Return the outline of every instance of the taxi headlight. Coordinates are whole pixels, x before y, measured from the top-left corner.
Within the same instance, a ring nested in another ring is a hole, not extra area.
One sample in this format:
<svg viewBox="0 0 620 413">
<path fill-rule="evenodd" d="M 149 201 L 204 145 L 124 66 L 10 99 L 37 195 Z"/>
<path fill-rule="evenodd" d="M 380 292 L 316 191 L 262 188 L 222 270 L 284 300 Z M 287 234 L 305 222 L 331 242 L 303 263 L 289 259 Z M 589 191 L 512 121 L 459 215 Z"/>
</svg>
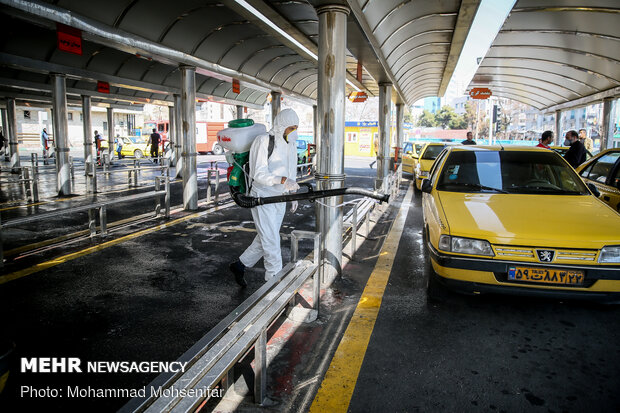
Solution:
<svg viewBox="0 0 620 413">
<path fill-rule="evenodd" d="M 439 242 L 439 249 L 445 251 L 475 255 L 494 256 L 492 248 L 489 242 L 485 240 L 474 239 L 458 237 L 452 237 L 448 235 L 441 235 Z"/>
<path fill-rule="evenodd" d="M 607 246 L 602 248 L 599 256 L 598 263 L 620 263 L 620 246 Z"/>
</svg>

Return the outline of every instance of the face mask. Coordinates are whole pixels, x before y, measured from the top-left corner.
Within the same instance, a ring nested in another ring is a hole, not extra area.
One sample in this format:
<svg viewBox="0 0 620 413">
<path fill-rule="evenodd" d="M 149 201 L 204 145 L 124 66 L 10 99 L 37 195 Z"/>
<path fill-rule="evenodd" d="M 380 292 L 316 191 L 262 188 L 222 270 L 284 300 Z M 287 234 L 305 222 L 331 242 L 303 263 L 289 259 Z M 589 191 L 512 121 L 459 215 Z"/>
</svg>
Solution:
<svg viewBox="0 0 620 413">
<path fill-rule="evenodd" d="M 569 146 L 571 145 L 571 141 L 566 138 L 565 138 L 564 142 L 564 146 Z"/>
<path fill-rule="evenodd" d="M 298 139 L 297 130 L 294 130 L 285 137 L 285 141 L 286 140 L 288 144 L 295 144 L 296 140 Z"/>
</svg>

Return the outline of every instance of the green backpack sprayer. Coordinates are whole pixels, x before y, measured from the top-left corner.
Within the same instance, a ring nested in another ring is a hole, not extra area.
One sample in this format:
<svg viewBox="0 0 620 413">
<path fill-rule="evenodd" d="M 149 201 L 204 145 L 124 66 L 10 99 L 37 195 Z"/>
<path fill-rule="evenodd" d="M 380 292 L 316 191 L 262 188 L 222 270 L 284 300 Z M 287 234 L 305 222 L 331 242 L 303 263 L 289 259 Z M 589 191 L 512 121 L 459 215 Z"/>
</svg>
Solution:
<svg viewBox="0 0 620 413">
<path fill-rule="evenodd" d="M 249 195 L 252 183 L 249 174 L 249 159 L 251 145 L 256 137 L 267 133 L 264 125 L 255 123 L 250 119 L 239 119 L 228 122 L 228 128 L 218 131 L 217 136 L 219 144 L 227 150 L 226 157 L 230 165 L 228 169 L 228 183 L 231 195 L 236 204 L 245 208 L 251 208 L 260 205 L 298 200 L 307 200 L 311 202 L 315 199 L 343 195 L 359 195 L 385 202 L 389 201 L 389 195 L 360 188 L 341 188 L 315 191 L 311 184 L 302 184 L 308 191 L 269 197 L 253 197 Z M 270 135 L 268 150 L 268 158 L 273 151 L 275 137 Z"/>
</svg>

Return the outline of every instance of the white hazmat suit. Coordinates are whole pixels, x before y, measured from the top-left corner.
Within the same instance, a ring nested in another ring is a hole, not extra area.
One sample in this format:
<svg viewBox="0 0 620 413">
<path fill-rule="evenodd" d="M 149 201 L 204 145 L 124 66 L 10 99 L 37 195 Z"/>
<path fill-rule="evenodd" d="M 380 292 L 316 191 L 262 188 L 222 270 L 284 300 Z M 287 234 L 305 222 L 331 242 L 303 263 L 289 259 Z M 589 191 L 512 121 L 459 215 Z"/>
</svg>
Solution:
<svg viewBox="0 0 620 413">
<path fill-rule="evenodd" d="M 251 195 L 255 197 L 265 197 L 282 195 L 290 189 L 294 190 L 299 187 L 295 184 L 297 163 L 296 131 L 289 133 L 287 142 L 283 136 L 285 130 L 291 126 L 297 126 L 299 122 L 297 114 L 291 109 L 284 109 L 275 117 L 273 128 L 266 134 L 258 136 L 252 144 L 250 152 L 250 177 L 252 181 Z M 265 268 L 265 281 L 271 278 L 282 269 L 282 260 L 280 246 L 280 230 L 287 203 L 275 203 L 255 207 L 251 209 L 252 215 L 258 235 L 254 239 L 252 243 L 240 257 L 241 263 L 247 267 L 253 267 L 263 256 Z M 269 133 L 275 137 L 273 151 L 268 160 Z M 286 185 L 281 183 L 283 177 L 288 179 Z M 292 210 L 297 207 L 294 203 Z"/>
</svg>

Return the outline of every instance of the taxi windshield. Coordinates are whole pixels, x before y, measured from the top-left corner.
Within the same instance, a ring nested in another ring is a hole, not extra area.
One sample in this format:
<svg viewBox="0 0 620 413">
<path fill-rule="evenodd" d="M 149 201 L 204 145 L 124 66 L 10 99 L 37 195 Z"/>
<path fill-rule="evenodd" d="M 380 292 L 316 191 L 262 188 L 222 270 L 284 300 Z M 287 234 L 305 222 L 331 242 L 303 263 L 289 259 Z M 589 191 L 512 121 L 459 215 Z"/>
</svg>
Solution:
<svg viewBox="0 0 620 413">
<path fill-rule="evenodd" d="M 132 143 L 137 144 L 143 143 L 147 140 L 142 137 L 136 136 L 130 136 L 129 139 L 130 139 Z"/>
<path fill-rule="evenodd" d="M 456 192 L 487 192 L 531 194 L 578 195 L 590 195 L 585 185 L 571 168 L 556 154 L 550 151 L 546 152 L 520 151 L 455 151 L 449 155 L 438 178 L 437 190 Z"/>
<path fill-rule="evenodd" d="M 302 140 L 297 140 L 297 148 L 300 149 L 305 149 L 307 146 L 307 142 Z"/>
<path fill-rule="evenodd" d="M 429 145 L 424 152 L 422 156 L 422 159 L 433 160 L 437 158 L 437 157 L 441 152 L 444 148 L 444 145 Z"/>
</svg>

